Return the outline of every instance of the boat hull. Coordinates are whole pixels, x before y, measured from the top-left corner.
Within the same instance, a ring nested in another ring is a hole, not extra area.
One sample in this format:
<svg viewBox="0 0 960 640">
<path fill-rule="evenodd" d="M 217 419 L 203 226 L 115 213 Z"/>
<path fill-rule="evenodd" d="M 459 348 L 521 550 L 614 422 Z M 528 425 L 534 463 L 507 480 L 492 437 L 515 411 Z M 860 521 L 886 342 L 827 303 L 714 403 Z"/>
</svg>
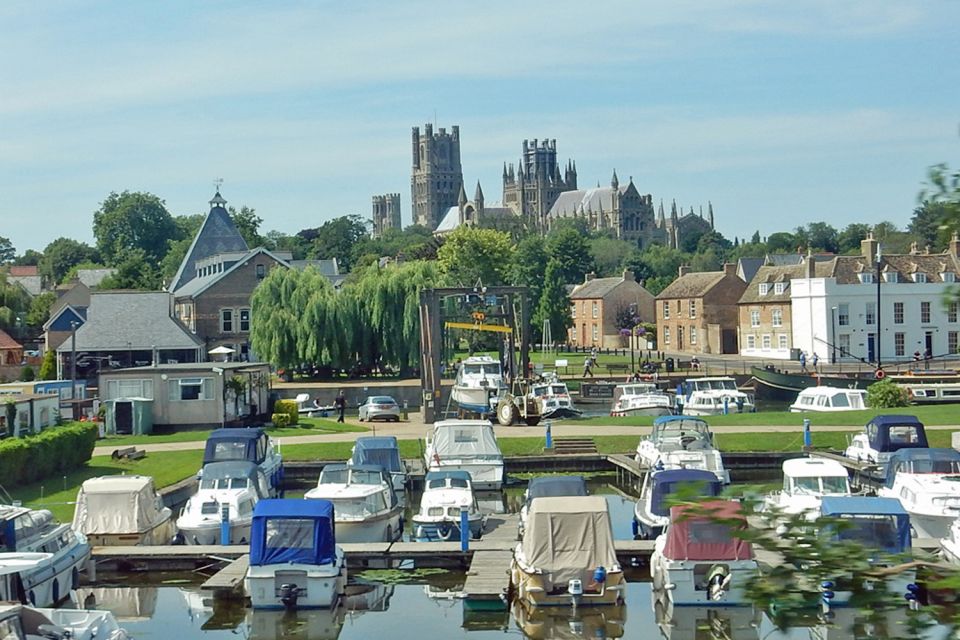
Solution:
<svg viewBox="0 0 960 640">
<path fill-rule="evenodd" d="M 867 377 L 818 376 L 810 374 L 795 374 L 779 372 L 757 367 L 751 367 L 751 374 L 756 383 L 755 388 L 756 397 L 763 400 L 793 403 L 800 391 L 806 388 L 814 386 L 827 386 L 864 389 L 871 383 L 875 381 L 872 375 Z"/>
<path fill-rule="evenodd" d="M 280 609 L 291 608 L 281 600 L 281 590 L 284 585 L 296 585 L 298 596 L 294 609 L 329 608 L 334 607 L 345 590 L 347 578 L 347 572 L 342 551 L 338 549 L 336 561 L 328 565 L 312 565 L 292 563 L 277 565 L 250 566 L 245 581 L 246 590 L 254 609 Z"/>
<path fill-rule="evenodd" d="M 176 533 L 176 527 L 171 516 L 147 531 L 135 533 L 111 534 L 85 534 L 88 542 L 92 546 L 153 546 L 170 544 Z"/>
<path fill-rule="evenodd" d="M 71 590 L 79 587 L 79 573 L 84 570 L 86 563 L 90 556 L 90 546 L 83 542 L 37 562 L 31 562 L 29 566 L 19 572 L 22 595 L 29 605 L 40 607 L 56 606 L 68 597 Z M 37 555 L 33 553 L 22 553 L 13 552 L 0 554 L 0 565 L 7 559 L 13 559 Z M 19 595 L 13 592 L 12 585 L 5 585 L 3 590 L 9 592 L 5 595 L 11 599 L 19 599 Z M 10 578 L 13 574 L 9 574 L 0 578 Z"/>
<path fill-rule="evenodd" d="M 471 387 L 455 386 L 451 393 L 451 397 L 461 410 L 485 415 L 495 413 L 499 389 L 496 387 Z"/>
<path fill-rule="evenodd" d="M 221 544 L 221 525 L 219 521 L 212 522 L 211 521 L 196 524 L 178 523 L 179 534 L 177 538 L 182 538 L 183 543 L 189 545 L 216 545 Z M 252 520 L 248 518 L 242 521 L 230 521 L 229 526 L 229 544 L 249 544 Z"/>
<path fill-rule="evenodd" d="M 647 407 L 635 407 L 627 409 L 616 409 L 612 410 L 610 416 L 615 417 L 643 416 L 656 417 L 673 415 L 674 411 L 670 407 L 660 406 L 649 406 Z"/>
<path fill-rule="evenodd" d="M 554 419 L 577 418 L 582 416 L 582 411 L 572 407 L 556 407 L 558 408 L 548 410 L 541 413 L 541 419 Z"/>
<path fill-rule="evenodd" d="M 593 569 L 584 569 L 583 594 L 575 596 L 568 593 L 565 586 L 556 589 L 549 594 L 546 590 L 542 574 L 525 572 L 514 560 L 511 567 L 511 586 L 519 602 L 528 607 L 570 606 L 576 604 L 577 607 L 590 606 L 612 606 L 621 602 L 626 584 L 622 571 L 608 572 L 605 582 L 600 587 L 588 588 L 592 581 L 588 576 L 593 573 Z"/>
<path fill-rule="evenodd" d="M 499 490 L 503 487 L 504 477 L 504 468 L 502 460 L 498 462 L 480 463 L 458 462 L 454 460 L 443 460 L 438 464 L 436 460 L 427 459 L 428 471 L 443 471 L 460 470 L 468 472 L 471 477 L 471 483 L 474 490 Z"/>
<path fill-rule="evenodd" d="M 336 534 L 338 543 L 357 543 L 394 542 L 402 536 L 402 512 L 398 504 L 397 508 L 382 512 L 372 517 L 360 520 L 344 520 L 339 518 L 335 520 Z"/>
<path fill-rule="evenodd" d="M 732 606 L 751 606 L 752 604 L 746 597 L 744 589 L 747 581 L 759 571 L 756 561 L 750 560 L 726 561 L 687 561 L 666 559 L 657 548 L 651 558 L 650 567 L 653 589 L 659 591 L 667 591 L 672 606 L 709 606 L 713 607 Z M 702 588 L 704 581 L 700 575 L 706 576 L 717 565 L 725 566 L 732 577 L 727 589 L 712 597 L 710 589 Z"/>
<path fill-rule="evenodd" d="M 445 541 L 457 541 L 461 539 L 460 521 L 450 520 L 425 520 L 414 516 L 412 522 L 411 535 L 415 541 L 422 542 Z M 475 540 L 480 539 L 483 531 L 483 517 L 479 514 L 472 514 L 469 520 L 470 537 Z"/>
</svg>

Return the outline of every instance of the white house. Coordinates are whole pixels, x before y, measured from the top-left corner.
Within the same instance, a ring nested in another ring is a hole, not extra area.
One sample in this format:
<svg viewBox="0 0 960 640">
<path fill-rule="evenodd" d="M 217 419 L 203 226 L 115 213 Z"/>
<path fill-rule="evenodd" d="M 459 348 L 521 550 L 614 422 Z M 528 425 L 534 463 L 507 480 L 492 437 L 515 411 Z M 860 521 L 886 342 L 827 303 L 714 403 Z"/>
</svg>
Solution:
<svg viewBox="0 0 960 640">
<path fill-rule="evenodd" d="M 876 240 L 870 235 L 861 242 L 861 255 L 833 257 L 826 276 L 819 268 L 814 272 L 807 270 L 804 277 L 791 280 L 790 286 L 792 313 L 793 346 L 812 356 L 815 352 L 822 361 L 861 361 L 874 364 L 911 361 L 916 353 L 938 357 L 957 355 L 960 326 L 958 303 L 947 295 L 958 280 L 960 241 L 955 233 L 946 252 L 937 254 L 922 252 L 914 245 L 909 254 L 883 255 Z"/>
</svg>

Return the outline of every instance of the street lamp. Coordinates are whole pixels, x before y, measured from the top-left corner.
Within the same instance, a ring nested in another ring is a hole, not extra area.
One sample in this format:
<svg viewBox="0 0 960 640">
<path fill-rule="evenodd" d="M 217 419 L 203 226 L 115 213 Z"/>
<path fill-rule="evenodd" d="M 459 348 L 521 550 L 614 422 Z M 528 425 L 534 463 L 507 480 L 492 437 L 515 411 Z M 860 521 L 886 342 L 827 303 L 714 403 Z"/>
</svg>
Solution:
<svg viewBox="0 0 960 640">
<path fill-rule="evenodd" d="M 835 315 L 837 311 L 837 306 L 831 306 L 831 334 L 830 338 L 831 354 L 831 364 L 836 364 L 837 358 L 836 345 L 837 339 L 836 332 Z"/>
<path fill-rule="evenodd" d="M 70 398 L 73 399 L 75 391 L 76 373 L 76 329 L 79 323 L 75 321 L 70 321 L 71 331 L 71 365 L 70 369 L 71 375 L 71 393 Z"/>
</svg>

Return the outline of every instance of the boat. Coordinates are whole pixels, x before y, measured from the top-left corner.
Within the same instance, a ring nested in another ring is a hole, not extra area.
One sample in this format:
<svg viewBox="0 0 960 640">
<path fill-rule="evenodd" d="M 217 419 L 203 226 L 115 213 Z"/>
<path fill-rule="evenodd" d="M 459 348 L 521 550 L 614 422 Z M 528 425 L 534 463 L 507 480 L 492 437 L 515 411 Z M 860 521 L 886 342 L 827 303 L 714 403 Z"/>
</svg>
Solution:
<svg viewBox="0 0 960 640">
<path fill-rule="evenodd" d="M 898 382 L 899 385 L 907 389 L 912 404 L 920 405 L 931 404 L 945 404 L 960 403 L 960 382 L 910 382 Z"/>
<path fill-rule="evenodd" d="M 483 416 L 495 414 L 499 397 L 505 389 L 501 366 L 497 360 L 488 356 L 471 356 L 462 361 L 458 368 L 456 378 L 451 393 L 452 400 L 456 402 L 461 412 L 475 413 Z"/>
<path fill-rule="evenodd" d="M 758 398 L 766 400 L 791 403 L 795 401 L 799 393 L 805 388 L 819 386 L 827 386 L 839 388 L 864 389 L 877 380 L 872 370 L 868 373 L 847 376 L 837 375 L 821 375 L 815 372 L 807 373 L 791 373 L 779 370 L 769 365 L 765 367 L 751 367 L 751 375 L 755 385 L 755 392 Z"/>
<path fill-rule="evenodd" d="M 851 492 L 846 468 L 837 461 L 821 458 L 798 458 L 786 460 L 782 463 L 783 489 L 766 495 L 762 505 L 763 510 L 770 513 L 779 521 L 794 516 L 802 515 L 807 521 L 813 521 L 821 515 L 821 501 L 824 496 L 850 496 Z"/>
<path fill-rule="evenodd" d="M 222 543 L 222 529 L 223 509 L 227 510 L 229 544 L 248 544 L 255 504 L 264 498 L 269 497 L 269 484 L 261 468 L 249 461 L 238 461 L 213 462 L 205 465 L 197 493 L 189 498 L 176 522 L 179 542 L 196 545 L 213 545 Z"/>
<path fill-rule="evenodd" d="M 70 590 L 79 586 L 79 574 L 83 570 L 90 556 L 91 548 L 84 535 L 73 530 L 71 525 L 56 522 L 49 510 L 35 510 L 20 506 L 2 505 L 0 509 L 0 552 L 0 567 L 12 570 L 7 573 L 7 596 L 19 590 L 27 596 L 25 601 L 34 606 L 56 606 L 67 596 Z"/>
<path fill-rule="evenodd" d="M 347 571 L 343 550 L 336 544 L 333 503 L 326 500 L 264 499 L 255 506 L 251 535 L 249 567 L 245 579 L 245 588 L 254 609 L 273 609 L 328 608 L 336 606 L 346 587 Z"/>
<path fill-rule="evenodd" d="M 531 503 L 536 499 L 543 497 L 584 496 L 588 495 L 586 483 L 582 476 L 569 475 L 559 476 L 541 476 L 530 479 L 524 494 L 524 500 L 519 512 L 518 539 L 522 539 Z"/>
<path fill-rule="evenodd" d="M 656 540 L 650 562 L 653 589 L 663 593 L 671 606 L 740 606 L 749 605 L 744 589 L 747 581 L 760 570 L 750 543 L 735 536 L 732 527 L 738 529 L 747 527 L 746 517 L 742 512 L 740 504 L 732 501 L 718 500 L 700 503 L 698 512 L 688 505 L 671 507 L 671 523 Z"/>
<path fill-rule="evenodd" d="M 130 636 L 119 625 L 111 612 L 94 610 L 38 608 L 17 604 L 0 604 L 0 637 L 4 640 L 38 640 L 42 638 L 80 640 L 127 640 Z"/>
<path fill-rule="evenodd" d="M 542 419 L 559 419 L 580 417 L 583 413 L 574 406 L 573 400 L 565 383 L 558 378 L 554 372 L 544 373 L 541 380 L 533 383 L 531 387 L 531 394 L 539 404 L 539 412 Z"/>
<path fill-rule="evenodd" d="M 622 602 L 626 581 L 617 559 L 608 507 L 605 498 L 598 496 L 540 497 L 531 504 L 523 538 L 516 547 L 510 570 L 511 587 L 519 603 L 527 607 L 560 606 L 615 605 Z"/>
<path fill-rule="evenodd" d="M 643 539 L 653 539 L 661 534 L 670 521 L 670 506 L 668 502 L 671 496 L 681 492 L 685 498 L 693 499 L 697 497 L 718 497 L 723 489 L 723 483 L 713 472 L 701 469 L 664 469 L 648 471 L 644 476 L 639 498 L 636 503 L 634 511 L 633 528 L 634 536 Z"/>
<path fill-rule="evenodd" d="M 678 408 L 683 414 L 698 416 L 750 412 L 755 411 L 754 401 L 751 395 L 739 390 L 734 378 L 723 376 L 699 377 L 686 379 L 679 390 L 677 401 Z"/>
<path fill-rule="evenodd" d="M 720 452 L 714 447 L 712 434 L 706 421 L 699 418 L 684 415 L 656 417 L 650 436 L 641 439 L 638 445 L 635 459 L 640 466 L 650 469 L 683 468 L 707 470 L 715 474 L 719 480 L 726 484 L 730 482 L 729 471 L 724 468 Z"/>
<path fill-rule="evenodd" d="M 626 605 L 622 603 L 601 607 L 591 607 L 573 610 L 565 607 L 541 607 L 531 608 L 515 601 L 510 609 L 517 627 L 523 632 L 523 638 L 531 640 L 581 640 L 585 638 L 614 639 L 624 637 L 627 612 Z"/>
<path fill-rule="evenodd" d="M 899 499 L 909 515 L 911 525 L 917 537 L 942 538 L 946 537 L 954 520 L 960 516 L 960 452 L 953 449 L 901 449 L 894 454 L 887 465 L 884 485 L 876 491 L 879 496 Z"/>
<path fill-rule="evenodd" d="M 170 544 L 174 537 L 175 529 L 171 510 L 163 504 L 162 498 L 156 491 L 152 477 L 137 475 L 115 475 L 86 479 L 78 492 L 72 526 L 74 530 L 86 536 L 88 542 L 93 546 L 140 545 L 161 545 Z"/>
<path fill-rule="evenodd" d="M 866 425 L 863 432 L 854 435 L 845 451 L 845 457 L 861 462 L 882 465 L 886 465 L 893 453 L 901 449 L 924 449 L 929 447 L 923 424 L 916 416 L 893 414 L 875 416 Z"/>
<path fill-rule="evenodd" d="M 942 557 L 947 561 L 955 565 L 960 565 L 960 517 L 952 522 L 946 536 L 942 537 L 939 541 Z"/>
<path fill-rule="evenodd" d="M 342 543 L 392 542 L 401 538 L 403 529 L 403 509 L 395 494 L 390 476 L 381 465 L 363 465 L 329 464 L 321 470 L 316 487 L 306 492 L 304 497 L 309 500 L 320 499 L 331 502 L 334 506 L 336 532 L 338 540 Z"/>
<path fill-rule="evenodd" d="M 271 497 L 282 495 L 283 483 L 283 472 L 282 457 L 272 441 L 261 427 L 255 428 L 220 428 L 211 432 L 206 442 L 203 461 L 203 465 L 213 462 L 243 460 L 252 462 L 259 466 L 267 479 Z M 203 473 L 202 467 L 198 475 Z"/>
<path fill-rule="evenodd" d="M 363 436 L 356 439 L 348 465 L 380 465 L 390 474 L 392 485 L 399 498 L 403 496 L 408 479 L 407 470 L 400 456 L 398 441 L 395 436 Z"/>
<path fill-rule="evenodd" d="M 825 386 L 818 386 L 805 388 L 799 394 L 795 402 L 789 407 L 791 412 L 836 412 L 862 410 L 867 408 L 867 391 L 863 389 L 853 389 Z"/>
<path fill-rule="evenodd" d="M 617 385 L 614 393 L 616 398 L 609 415 L 616 417 L 621 417 L 638 415 L 643 416 L 666 416 L 674 413 L 674 403 L 670 396 L 661 390 L 653 383 L 635 382 Z"/>
<path fill-rule="evenodd" d="M 503 457 L 496 439 L 492 425 L 487 420 L 461 420 L 456 419 L 436 422 L 433 426 L 432 435 L 426 439 L 425 462 L 428 471 L 455 470 L 462 470 L 470 472 L 474 490 L 498 490 L 502 488 L 504 480 L 504 466 Z"/>
<path fill-rule="evenodd" d="M 470 474 L 464 470 L 428 471 L 424 481 L 424 487 L 418 512 L 412 516 L 412 537 L 417 541 L 460 540 L 461 533 L 462 507 L 466 506 L 471 538 L 477 539 L 481 537 L 486 519 L 481 512 L 474 494 Z"/>
</svg>

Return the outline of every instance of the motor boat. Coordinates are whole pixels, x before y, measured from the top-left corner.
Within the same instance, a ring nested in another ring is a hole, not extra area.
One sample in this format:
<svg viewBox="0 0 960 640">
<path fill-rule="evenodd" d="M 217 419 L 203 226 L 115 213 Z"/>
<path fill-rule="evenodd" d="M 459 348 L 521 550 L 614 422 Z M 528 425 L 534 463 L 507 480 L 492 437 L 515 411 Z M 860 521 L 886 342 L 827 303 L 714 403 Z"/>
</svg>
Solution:
<svg viewBox="0 0 960 640">
<path fill-rule="evenodd" d="M 474 494 L 470 474 L 462 470 L 429 471 L 425 478 L 419 511 L 412 518 L 412 537 L 417 541 L 460 540 L 462 507 L 466 506 L 471 538 L 477 539 L 481 537 L 486 519 L 481 512 Z"/>
<path fill-rule="evenodd" d="M 929 404 L 945 404 L 960 403 L 960 382 L 956 381 L 950 382 L 908 382 L 898 381 L 899 385 L 906 388 L 910 396 L 910 401 L 914 404 L 920 405 Z"/>
<path fill-rule="evenodd" d="M 280 611 L 257 609 L 246 610 L 244 625 L 246 631 L 241 637 L 247 640 L 336 640 L 339 636 L 348 614 L 344 607 L 338 606 L 330 609 L 315 609 L 291 611 Z"/>
<path fill-rule="evenodd" d="M 623 603 L 600 607 L 590 607 L 573 610 L 566 607 L 540 607 L 532 608 L 516 601 L 511 608 L 511 612 L 517 626 L 522 630 L 524 638 L 531 640 L 581 640 L 585 638 L 614 639 L 624 637 L 627 610 Z"/>
<path fill-rule="evenodd" d="M 343 550 L 336 544 L 333 503 L 327 500 L 264 499 L 255 506 L 251 535 L 249 567 L 245 579 L 245 588 L 254 609 L 271 609 L 328 608 L 335 607 L 344 591 L 347 581 L 347 570 Z"/>
<path fill-rule="evenodd" d="M 672 398 L 652 383 L 634 382 L 617 385 L 614 391 L 615 399 L 610 415 L 615 417 L 636 416 L 666 416 L 674 413 L 674 402 Z"/>
<path fill-rule="evenodd" d="M 79 640 L 126 640 L 130 637 L 125 630 L 121 628 L 110 611 L 67 609 L 36 608 L 19 604 L 8 604 L 0 604 L 0 637 L 4 640 L 31 640 L 45 638 Z"/>
<path fill-rule="evenodd" d="M 166 545 L 173 540 L 175 529 L 171 510 L 164 505 L 151 477 L 138 475 L 115 475 L 92 478 L 84 481 L 77 495 L 72 527 L 76 531 L 83 534 L 91 545 L 100 546 L 133 545 Z"/>
<path fill-rule="evenodd" d="M 220 428 L 211 432 L 206 442 L 203 461 L 204 466 L 212 462 L 244 460 L 252 462 L 259 466 L 267 479 L 271 497 L 282 495 L 283 485 L 283 472 L 282 457 L 273 442 L 263 429 L 259 428 Z M 198 475 L 202 476 L 202 467 Z"/>
<path fill-rule="evenodd" d="M 866 389 L 843 388 L 827 386 L 817 386 L 804 388 L 799 394 L 795 402 L 790 405 L 790 411 L 795 413 L 804 412 L 836 412 L 862 410 L 867 408 L 867 393 Z"/>
<path fill-rule="evenodd" d="M 539 413 L 542 419 L 558 419 L 576 417 L 580 417 L 583 413 L 574 406 L 573 400 L 565 383 L 560 380 L 555 373 L 544 373 L 541 380 L 532 384 L 530 393 L 539 404 Z"/>
<path fill-rule="evenodd" d="M 84 535 L 73 530 L 71 525 L 57 522 L 49 510 L 35 510 L 20 506 L 0 505 L 0 567 L 4 568 L 7 584 L 5 590 L 7 596 L 20 594 L 26 597 L 10 598 L 36 606 L 55 606 L 67 597 L 70 590 L 79 586 L 79 575 L 84 569 L 92 551 Z"/>
<path fill-rule="evenodd" d="M 541 497 L 532 502 L 523 538 L 516 547 L 510 571 L 511 587 L 520 603 L 531 608 L 543 606 L 563 606 L 614 605 L 622 602 L 626 581 L 617 559 L 608 507 L 605 498 L 598 496 Z"/>
<path fill-rule="evenodd" d="M 877 490 L 877 496 L 899 499 L 905 510 L 909 513 L 910 523 L 917 537 L 943 538 L 947 536 L 954 520 L 960 516 L 960 452 L 953 449 L 901 449 L 892 456 L 887 466 L 884 485 Z"/>
<path fill-rule="evenodd" d="M 306 492 L 304 497 L 308 500 L 321 499 L 332 502 L 335 508 L 335 524 L 338 539 L 341 543 L 394 542 L 402 536 L 403 526 L 403 509 L 395 494 L 390 476 L 381 465 L 361 465 L 331 464 L 325 466 L 320 473 L 317 486 Z"/>
<path fill-rule="evenodd" d="M 471 356 L 462 361 L 458 369 L 455 381 L 451 393 L 452 400 L 456 402 L 461 412 L 475 413 L 483 416 L 495 414 L 499 398 L 502 392 L 506 390 L 500 363 L 495 359 L 488 356 Z"/>
<path fill-rule="evenodd" d="M 524 495 L 524 500 L 519 512 L 518 539 L 522 539 L 531 503 L 537 498 L 546 497 L 579 496 L 584 496 L 588 495 L 586 483 L 582 476 L 538 476 L 530 480 Z"/>
<path fill-rule="evenodd" d="M 408 479 L 407 470 L 400 456 L 398 441 L 395 436 L 363 436 L 356 439 L 348 465 L 380 465 L 390 474 L 392 485 L 399 498 L 403 496 Z"/>
<path fill-rule="evenodd" d="M 653 589 L 666 593 L 671 605 L 718 606 L 736 606 L 749 605 L 744 592 L 746 582 L 760 571 L 751 543 L 735 536 L 735 530 L 747 527 L 746 517 L 742 512 L 740 503 L 731 501 L 718 500 L 700 503 L 696 509 L 689 505 L 671 507 L 671 523 L 656 540 L 650 562 Z"/>
<path fill-rule="evenodd" d="M 713 472 L 700 469 L 665 469 L 648 471 L 644 476 L 639 498 L 635 506 L 633 524 L 634 536 L 643 539 L 653 539 L 661 534 L 670 521 L 670 511 L 669 498 L 680 492 L 685 498 L 706 497 L 718 497 L 723 489 L 723 484 Z"/>
<path fill-rule="evenodd" d="M 861 462 L 882 465 L 886 465 L 893 453 L 901 449 L 924 449 L 929 447 L 923 423 L 914 415 L 877 415 L 869 421 L 862 432 L 854 435 L 845 452 L 845 457 Z"/>
<path fill-rule="evenodd" d="M 259 500 L 269 497 L 270 488 L 266 477 L 260 467 L 250 461 L 239 460 L 235 461 L 213 462 L 205 465 L 197 493 L 189 498 L 177 520 L 178 541 L 195 545 L 213 545 L 222 543 L 222 521 L 225 508 L 227 512 L 229 544 L 248 544 L 255 505 Z"/>
<path fill-rule="evenodd" d="M 474 490 L 498 490 L 502 488 L 504 480 L 504 466 L 503 457 L 496 439 L 492 425 L 487 420 L 445 420 L 434 423 L 432 435 L 427 438 L 425 450 L 425 463 L 428 471 L 454 470 L 463 470 L 470 473 Z"/>
<path fill-rule="evenodd" d="M 701 377 L 686 379 L 678 391 L 677 398 L 678 409 L 682 405 L 682 413 L 695 416 L 716 415 L 750 412 L 755 411 L 753 396 L 738 389 L 734 377 Z"/>
<path fill-rule="evenodd" d="M 696 417 L 678 415 L 655 418 L 651 435 L 640 440 L 635 459 L 639 466 L 651 469 L 682 468 L 707 470 L 715 474 L 723 483 L 728 484 L 730 480 L 729 471 L 724 468 L 720 452 L 713 446 L 713 436 L 706 421 Z"/>
<path fill-rule="evenodd" d="M 847 470 L 838 461 L 821 458 L 798 458 L 786 460 L 782 463 L 783 489 L 765 495 L 762 509 L 772 514 L 779 521 L 792 516 L 802 515 L 810 522 L 821 516 L 821 501 L 824 496 L 850 496 L 851 492 Z"/>
<path fill-rule="evenodd" d="M 954 565 L 960 565 L 960 518 L 954 520 L 951 524 L 947 535 L 940 539 L 941 554 L 944 559 Z"/>
</svg>

